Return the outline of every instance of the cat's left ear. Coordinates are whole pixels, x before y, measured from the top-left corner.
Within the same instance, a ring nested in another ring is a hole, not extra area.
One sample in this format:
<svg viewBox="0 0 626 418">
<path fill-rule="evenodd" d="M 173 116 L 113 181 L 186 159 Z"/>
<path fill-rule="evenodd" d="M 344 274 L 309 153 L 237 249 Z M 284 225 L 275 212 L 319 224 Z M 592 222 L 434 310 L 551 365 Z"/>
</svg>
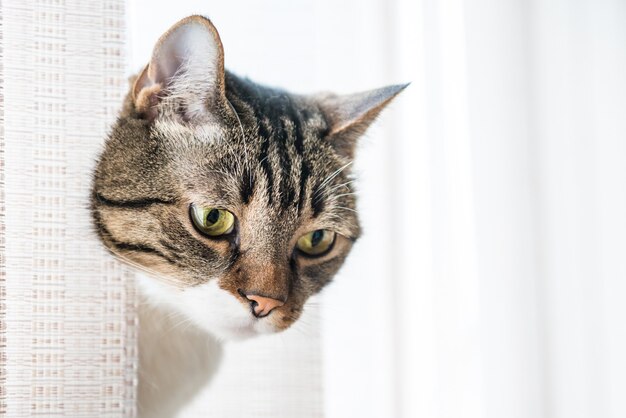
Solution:
<svg viewBox="0 0 626 418">
<path fill-rule="evenodd" d="M 391 85 L 381 88 L 348 95 L 329 95 L 316 97 L 316 102 L 325 115 L 330 127 L 326 139 L 330 141 L 340 155 L 352 159 L 354 155 L 357 139 L 364 134 L 367 129 L 381 112 L 408 84 Z"/>
<path fill-rule="evenodd" d="M 225 99 L 224 51 L 219 34 L 209 19 L 195 14 L 181 20 L 160 37 L 155 46 L 149 63 L 136 79 L 132 91 L 133 102 L 138 113 L 151 120 L 157 116 L 159 104 L 166 98 L 174 96 L 181 102 L 177 111 L 186 120 L 206 119 L 214 108 L 224 106 Z"/>
</svg>

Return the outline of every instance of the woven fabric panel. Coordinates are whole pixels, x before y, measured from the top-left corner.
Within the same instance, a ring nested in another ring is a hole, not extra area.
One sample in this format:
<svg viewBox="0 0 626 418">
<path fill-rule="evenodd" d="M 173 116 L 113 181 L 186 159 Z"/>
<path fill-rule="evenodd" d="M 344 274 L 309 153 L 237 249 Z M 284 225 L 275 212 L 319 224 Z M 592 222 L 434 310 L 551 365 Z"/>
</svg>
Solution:
<svg viewBox="0 0 626 418">
<path fill-rule="evenodd" d="M 126 81 L 123 75 L 125 66 L 125 0 L 4 0 L 0 3 L 1 27 L 0 50 L 2 54 L 1 87 L 2 136 L 0 142 L 0 291 L 2 298 L 0 317 L 2 321 L 0 344 L 0 412 L 12 417 L 36 416 L 113 417 L 135 415 L 136 329 L 134 281 L 130 274 L 102 249 L 91 228 L 88 203 L 91 170 L 107 129 L 120 105 Z"/>
<path fill-rule="evenodd" d="M 0 415 L 6 415 L 6 393 L 5 389 L 6 373 L 6 358 L 5 354 L 6 342 L 6 323 L 5 318 L 6 306 L 5 302 L 6 294 L 6 278 L 5 259 L 4 255 L 5 251 L 5 231 L 4 208 L 4 99 L 4 77 L 3 64 L 4 60 L 2 8 L 2 0 L 0 0 Z"/>
</svg>

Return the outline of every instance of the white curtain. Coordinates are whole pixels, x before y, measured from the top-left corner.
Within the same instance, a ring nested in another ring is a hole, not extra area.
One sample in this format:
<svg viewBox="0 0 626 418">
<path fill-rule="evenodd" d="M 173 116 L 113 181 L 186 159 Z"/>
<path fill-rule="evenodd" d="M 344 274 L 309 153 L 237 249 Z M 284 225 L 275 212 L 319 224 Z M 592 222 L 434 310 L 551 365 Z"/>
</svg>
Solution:
<svg viewBox="0 0 626 418">
<path fill-rule="evenodd" d="M 332 349 L 348 342 L 340 336 L 349 323 L 328 319 L 324 325 L 337 338 L 325 353 L 334 366 L 326 382 L 334 388 L 325 392 L 330 417 L 348 416 L 352 406 L 342 398 L 344 386 L 357 393 L 370 393 L 357 404 L 361 416 L 428 417 L 536 417 L 557 418 L 626 416 L 626 325 L 626 218 L 626 3 L 619 1 L 396 0 L 376 2 L 382 22 L 369 21 L 384 41 L 367 45 L 383 61 L 390 79 L 414 81 L 381 127 L 390 150 L 380 156 L 388 170 L 387 189 L 363 186 L 370 200 L 390 196 L 385 210 L 396 215 L 390 226 L 373 222 L 364 228 L 389 246 L 388 270 L 372 280 L 384 282 L 377 311 L 387 316 L 352 344 L 357 347 L 383 336 L 392 342 L 359 358 L 361 351 Z M 334 371 L 342 364 L 369 364 L 381 359 L 390 366 L 378 381 L 363 380 L 365 374 L 347 376 Z M 376 256 L 373 251 L 360 261 L 366 264 Z M 370 291 L 365 300 L 377 297 Z"/>
<path fill-rule="evenodd" d="M 2 65 L 0 69 L 2 122 L 0 145 L 0 321 L 0 414 L 12 417 L 44 416 L 49 417 L 131 417 L 135 415 L 136 335 L 135 300 L 132 276 L 104 252 L 91 230 L 88 199 L 93 162 L 116 112 L 125 88 L 125 2 L 121 0 L 61 1 L 39 0 L 3 0 L 0 4 Z"/>
</svg>

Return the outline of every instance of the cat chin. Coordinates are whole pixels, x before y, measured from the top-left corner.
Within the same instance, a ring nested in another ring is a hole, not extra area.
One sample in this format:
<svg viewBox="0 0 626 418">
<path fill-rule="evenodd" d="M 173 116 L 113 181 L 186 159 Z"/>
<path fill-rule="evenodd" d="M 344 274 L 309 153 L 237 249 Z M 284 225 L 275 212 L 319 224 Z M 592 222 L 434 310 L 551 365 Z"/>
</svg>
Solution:
<svg viewBox="0 0 626 418">
<path fill-rule="evenodd" d="M 272 334 L 280 331 L 267 319 L 257 319 L 252 316 L 248 307 L 239 302 L 234 296 L 219 287 L 216 279 L 211 280 L 206 283 L 181 290 L 172 287 L 152 277 L 144 275 L 139 275 L 139 288 L 145 302 L 168 309 L 186 316 L 198 327 L 222 341 L 240 341 L 263 335 Z"/>
<path fill-rule="evenodd" d="M 274 334 L 281 331 L 275 327 L 267 319 L 258 319 L 250 318 L 242 321 L 238 324 L 230 322 L 226 325 L 217 324 L 205 321 L 194 321 L 198 327 L 210 334 L 218 340 L 224 342 L 235 341 L 244 341 L 258 336 Z"/>
<path fill-rule="evenodd" d="M 204 328 L 204 330 L 214 336 L 217 340 L 225 342 L 230 341 L 243 341 L 263 335 L 276 333 L 278 331 L 271 327 L 264 329 L 264 327 L 258 327 L 259 323 L 248 326 L 235 328 L 227 328 L 223 327 L 213 328 Z"/>
</svg>

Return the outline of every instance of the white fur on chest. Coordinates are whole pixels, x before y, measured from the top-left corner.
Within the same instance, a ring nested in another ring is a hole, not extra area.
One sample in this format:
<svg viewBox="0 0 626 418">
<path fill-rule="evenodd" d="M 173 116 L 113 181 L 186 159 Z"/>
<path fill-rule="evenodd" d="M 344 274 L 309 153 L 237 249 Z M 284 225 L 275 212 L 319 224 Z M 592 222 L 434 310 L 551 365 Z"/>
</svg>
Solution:
<svg viewBox="0 0 626 418">
<path fill-rule="evenodd" d="M 139 416 L 154 418 L 175 416 L 177 412 L 191 401 L 194 397 L 211 379 L 219 367 L 222 355 L 222 345 L 209 333 L 200 327 L 187 315 L 178 308 L 184 299 L 174 290 L 150 277 L 139 275 L 140 304 L 139 309 L 139 355 L 138 396 Z"/>
<path fill-rule="evenodd" d="M 274 328 L 264 319 L 258 319 L 251 315 L 249 308 L 236 299 L 233 295 L 219 287 L 215 278 L 203 284 L 181 289 L 176 289 L 151 277 L 145 276 L 140 276 L 139 281 L 140 291 L 148 302 L 156 306 L 163 306 L 193 322 L 196 326 L 221 340 L 240 340 L 262 334 L 266 334 L 275 332 Z"/>
</svg>

